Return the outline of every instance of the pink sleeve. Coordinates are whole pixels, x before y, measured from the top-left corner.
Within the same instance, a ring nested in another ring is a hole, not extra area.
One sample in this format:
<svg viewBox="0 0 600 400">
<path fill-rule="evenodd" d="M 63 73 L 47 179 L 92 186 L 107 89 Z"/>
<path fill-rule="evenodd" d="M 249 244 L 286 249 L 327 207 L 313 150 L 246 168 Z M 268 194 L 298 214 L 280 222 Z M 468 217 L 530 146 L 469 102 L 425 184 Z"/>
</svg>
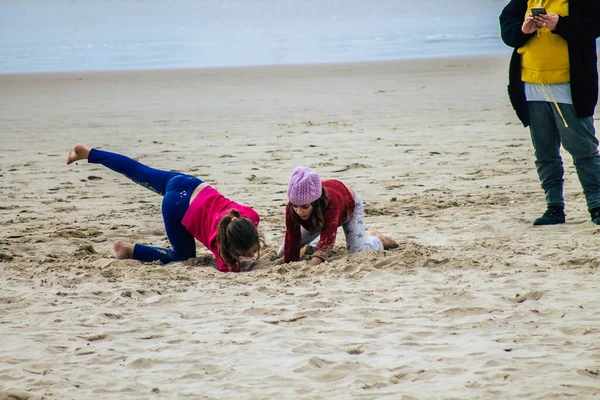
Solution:
<svg viewBox="0 0 600 400">
<path fill-rule="evenodd" d="M 230 270 L 228 265 L 221 259 L 220 255 L 216 254 L 215 253 L 215 257 L 217 262 L 217 269 L 221 272 L 240 272 L 239 267 L 235 266 L 230 269 L 232 270 Z"/>
</svg>

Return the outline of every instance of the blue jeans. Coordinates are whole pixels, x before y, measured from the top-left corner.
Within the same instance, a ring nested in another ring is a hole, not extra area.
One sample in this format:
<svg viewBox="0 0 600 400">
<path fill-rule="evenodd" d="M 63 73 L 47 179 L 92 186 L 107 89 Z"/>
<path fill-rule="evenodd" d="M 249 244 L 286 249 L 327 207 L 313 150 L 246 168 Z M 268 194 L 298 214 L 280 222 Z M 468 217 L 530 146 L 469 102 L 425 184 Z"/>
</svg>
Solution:
<svg viewBox="0 0 600 400">
<path fill-rule="evenodd" d="M 173 250 L 164 248 L 135 244 L 133 258 L 141 261 L 150 262 L 159 260 L 164 263 L 175 261 L 182 261 L 196 256 L 196 244 L 195 239 L 189 231 L 183 226 L 181 222 L 189 206 L 191 194 L 203 181 L 197 178 L 182 173 L 153 169 L 130 158 L 116 153 L 91 148 L 88 159 L 89 163 L 101 164 L 106 167 L 127 177 L 136 183 L 163 196 L 162 205 L 162 212 L 166 233 Z"/>
<path fill-rule="evenodd" d="M 560 103 L 558 105 L 568 125 L 567 129 L 554 103 L 546 102 L 532 101 L 527 103 L 531 120 L 530 129 L 531 137 L 535 151 L 535 163 L 542 188 L 545 192 L 547 206 L 556 205 L 564 207 L 563 188 L 563 179 L 564 171 L 560 151 L 561 144 L 571 155 L 586 199 L 588 210 L 600 207 L 600 155 L 598 151 L 598 143 L 593 124 L 593 117 L 579 118 L 576 114 L 573 105 Z"/>
</svg>

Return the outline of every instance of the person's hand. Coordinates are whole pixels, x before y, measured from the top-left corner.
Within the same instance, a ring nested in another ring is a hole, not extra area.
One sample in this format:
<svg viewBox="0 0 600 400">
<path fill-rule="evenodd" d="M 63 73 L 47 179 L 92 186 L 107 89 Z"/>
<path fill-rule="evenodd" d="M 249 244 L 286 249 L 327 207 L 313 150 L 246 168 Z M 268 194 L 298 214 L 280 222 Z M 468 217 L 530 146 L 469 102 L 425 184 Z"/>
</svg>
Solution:
<svg viewBox="0 0 600 400">
<path fill-rule="evenodd" d="M 543 14 L 538 16 L 534 18 L 535 22 L 539 26 L 543 27 L 547 27 L 548 29 L 553 30 L 555 29 L 559 19 L 558 15 L 554 13 L 551 13 L 547 14 Z"/>
<path fill-rule="evenodd" d="M 538 27 L 535 20 L 530 13 L 528 17 L 527 17 L 522 25 L 522 32 L 526 34 L 531 34 L 537 31 Z"/>
<path fill-rule="evenodd" d="M 321 258 L 317 257 L 313 257 L 310 262 L 309 265 L 312 266 L 316 266 L 322 263 L 324 261 Z"/>
</svg>

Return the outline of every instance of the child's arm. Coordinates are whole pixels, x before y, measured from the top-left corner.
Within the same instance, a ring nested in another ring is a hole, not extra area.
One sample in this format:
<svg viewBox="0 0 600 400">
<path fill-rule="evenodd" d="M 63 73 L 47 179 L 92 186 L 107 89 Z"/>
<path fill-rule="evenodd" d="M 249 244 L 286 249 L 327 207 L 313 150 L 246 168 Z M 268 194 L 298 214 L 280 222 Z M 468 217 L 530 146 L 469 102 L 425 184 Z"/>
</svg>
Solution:
<svg viewBox="0 0 600 400">
<path fill-rule="evenodd" d="M 337 232 L 339 225 L 339 217 L 335 210 L 327 210 L 324 216 L 325 221 L 325 225 L 320 233 L 320 239 L 316 247 L 316 249 L 310 262 L 310 266 L 315 266 L 327 260 L 333 249 L 336 240 Z"/>
<path fill-rule="evenodd" d="M 311 266 L 316 266 L 322 263 L 324 260 L 318 257 L 313 256 L 309 264 Z"/>
<path fill-rule="evenodd" d="M 294 262 L 300 260 L 301 240 L 301 233 L 300 226 L 295 224 L 292 217 L 291 212 L 291 207 L 289 204 L 286 208 L 286 228 L 284 244 L 284 263 Z"/>
<path fill-rule="evenodd" d="M 240 272 L 239 266 L 232 266 L 231 269 L 229 267 L 221 258 L 219 254 L 215 252 L 213 252 L 214 255 L 217 262 L 217 269 L 221 272 Z"/>
</svg>

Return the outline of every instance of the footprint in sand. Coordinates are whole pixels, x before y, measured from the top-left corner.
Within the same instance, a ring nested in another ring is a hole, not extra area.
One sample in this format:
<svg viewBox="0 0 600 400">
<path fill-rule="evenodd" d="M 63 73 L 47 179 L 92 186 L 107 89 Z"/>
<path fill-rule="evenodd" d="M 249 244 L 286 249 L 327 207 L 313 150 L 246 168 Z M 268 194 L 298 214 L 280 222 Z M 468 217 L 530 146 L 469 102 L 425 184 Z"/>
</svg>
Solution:
<svg viewBox="0 0 600 400">
<path fill-rule="evenodd" d="M 358 163 L 353 163 L 346 166 L 341 169 L 332 171 L 333 172 L 343 172 L 354 169 L 370 168 L 367 165 Z"/>
</svg>

